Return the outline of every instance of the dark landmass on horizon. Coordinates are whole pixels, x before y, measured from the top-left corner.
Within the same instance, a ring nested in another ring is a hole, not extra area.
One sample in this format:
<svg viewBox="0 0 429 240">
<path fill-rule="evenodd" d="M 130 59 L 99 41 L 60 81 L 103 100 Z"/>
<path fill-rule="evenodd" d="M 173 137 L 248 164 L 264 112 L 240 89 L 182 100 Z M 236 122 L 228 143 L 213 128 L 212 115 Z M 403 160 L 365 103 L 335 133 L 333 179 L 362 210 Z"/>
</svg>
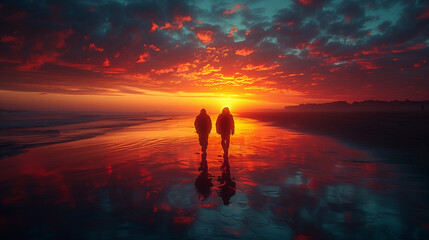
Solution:
<svg viewBox="0 0 429 240">
<path fill-rule="evenodd" d="M 411 100 L 399 101 L 398 100 L 390 101 L 367 100 L 365 101 L 349 103 L 345 101 L 338 101 L 326 103 L 310 103 L 300 104 L 296 106 L 286 106 L 285 109 L 287 111 L 308 111 L 313 112 L 317 111 L 322 112 L 327 111 L 350 112 L 348 111 L 363 112 L 369 112 L 373 111 L 380 112 L 391 112 L 414 111 L 429 111 L 429 101 L 409 101 Z"/>
<path fill-rule="evenodd" d="M 294 111 L 272 112 L 249 112 L 240 114 L 241 117 L 246 117 L 255 119 L 266 122 L 270 122 L 274 125 L 294 130 L 328 136 L 352 145 L 361 149 L 368 150 L 373 154 L 392 163 L 405 164 L 415 164 L 422 165 L 429 168 L 429 150 L 428 146 L 429 126 L 429 108 L 422 111 L 399 111 L 395 112 L 391 111 L 380 112 L 370 111 L 346 111 L 342 112 L 338 111 Z"/>
</svg>

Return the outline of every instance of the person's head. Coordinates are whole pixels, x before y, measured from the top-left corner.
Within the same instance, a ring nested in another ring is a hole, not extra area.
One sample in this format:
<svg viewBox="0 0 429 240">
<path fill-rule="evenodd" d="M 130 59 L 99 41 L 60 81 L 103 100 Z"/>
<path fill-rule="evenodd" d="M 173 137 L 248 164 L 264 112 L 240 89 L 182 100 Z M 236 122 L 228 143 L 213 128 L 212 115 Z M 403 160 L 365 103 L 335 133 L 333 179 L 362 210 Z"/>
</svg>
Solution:
<svg viewBox="0 0 429 240">
<path fill-rule="evenodd" d="M 230 111 L 228 107 L 224 107 L 226 108 L 223 108 L 222 113 L 223 114 L 230 114 Z"/>
<path fill-rule="evenodd" d="M 207 113 L 205 109 L 203 109 L 205 108 L 201 109 L 200 114 L 202 115 L 206 115 Z"/>
</svg>

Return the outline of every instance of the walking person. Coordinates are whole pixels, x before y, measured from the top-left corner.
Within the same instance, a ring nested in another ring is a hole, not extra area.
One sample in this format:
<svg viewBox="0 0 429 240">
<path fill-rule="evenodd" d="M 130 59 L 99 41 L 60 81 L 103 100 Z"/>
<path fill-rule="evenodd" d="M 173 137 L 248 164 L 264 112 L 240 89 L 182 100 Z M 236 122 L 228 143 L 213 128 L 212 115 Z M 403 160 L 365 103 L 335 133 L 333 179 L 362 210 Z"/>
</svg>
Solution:
<svg viewBox="0 0 429 240">
<path fill-rule="evenodd" d="M 230 141 L 230 136 L 234 134 L 235 128 L 233 116 L 230 112 L 229 108 L 225 107 L 222 111 L 222 112 L 218 117 L 216 123 L 216 129 L 217 133 L 221 135 L 221 144 L 224 151 L 224 155 L 228 156 L 228 152 Z"/>
<path fill-rule="evenodd" d="M 210 134 L 212 128 L 212 124 L 210 116 L 207 113 L 205 109 L 201 109 L 200 113 L 196 118 L 194 124 L 196 130 L 199 136 L 199 142 L 202 148 L 203 154 L 206 153 L 207 148 L 208 144 L 208 140 L 209 132 Z"/>
</svg>

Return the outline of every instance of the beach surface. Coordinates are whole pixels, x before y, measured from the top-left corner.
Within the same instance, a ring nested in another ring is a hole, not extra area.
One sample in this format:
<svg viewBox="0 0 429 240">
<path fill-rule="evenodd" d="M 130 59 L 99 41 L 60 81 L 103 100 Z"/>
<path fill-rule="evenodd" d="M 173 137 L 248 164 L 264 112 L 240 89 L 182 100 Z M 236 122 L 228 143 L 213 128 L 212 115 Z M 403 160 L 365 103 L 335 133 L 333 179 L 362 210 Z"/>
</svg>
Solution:
<svg viewBox="0 0 429 240">
<path fill-rule="evenodd" d="M 235 116 L 236 134 L 231 139 L 228 161 L 223 158 L 220 138 L 213 129 L 209 137 L 207 156 L 203 156 L 193 124 L 195 116 L 142 117 L 124 116 L 99 116 L 89 120 L 81 116 L 72 122 L 68 117 L 51 116 L 42 121 L 19 124 L 12 121 L 2 124 L 3 157 L 0 161 L 0 227 L 2 239 L 241 239 L 427 239 L 429 235 L 429 178 L 417 164 L 420 154 L 410 153 L 408 162 L 389 160 L 374 147 L 368 148 L 344 140 L 339 136 L 329 136 L 315 130 L 296 127 L 286 128 L 274 115 L 260 120 L 252 119 L 245 115 Z M 11 150 L 7 144 L 17 147 Z"/>
<path fill-rule="evenodd" d="M 429 112 L 416 111 L 412 112 L 306 112 L 296 112 L 252 112 L 240 114 L 241 116 L 256 119 L 277 126 L 298 131 L 332 137 L 355 148 L 369 151 L 386 161 L 400 163 L 417 164 L 429 169 L 429 149 L 428 145 L 429 127 Z"/>
</svg>

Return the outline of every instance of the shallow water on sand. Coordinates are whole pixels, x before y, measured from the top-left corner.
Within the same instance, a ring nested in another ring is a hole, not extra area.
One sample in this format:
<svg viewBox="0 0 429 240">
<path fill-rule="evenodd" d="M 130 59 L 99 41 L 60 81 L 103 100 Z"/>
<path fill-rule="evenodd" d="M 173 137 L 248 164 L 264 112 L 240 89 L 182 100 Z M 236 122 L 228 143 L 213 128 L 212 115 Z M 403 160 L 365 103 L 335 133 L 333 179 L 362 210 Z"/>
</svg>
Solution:
<svg viewBox="0 0 429 240">
<path fill-rule="evenodd" d="M 150 122 L 113 130 L 105 134 L 86 139 L 32 148 L 27 152 L 0 160 L 0 189 L 1 203 L 0 224 L 2 239 L 209 239 L 223 238 L 244 239 L 424 239 L 428 237 L 429 221 L 429 181 L 427 176 L 416 171 L 412 165 L 396 165 L 375 157 L 369 152 L 352 148 L 330 138 L 291 131 L 249 119 L 236 117 L 236 135 L 232 136 L 228 163 L 223 160 L 219 136 L 211 131 L 207 153 L 207 172 L 201 171 L 204 166 L 197 135 L 193 127 L 194 117 L 176 117 L 165 121 Z M 93 128 L 97 128 L 97 123 L 91 123 Z"/>
</svg>

